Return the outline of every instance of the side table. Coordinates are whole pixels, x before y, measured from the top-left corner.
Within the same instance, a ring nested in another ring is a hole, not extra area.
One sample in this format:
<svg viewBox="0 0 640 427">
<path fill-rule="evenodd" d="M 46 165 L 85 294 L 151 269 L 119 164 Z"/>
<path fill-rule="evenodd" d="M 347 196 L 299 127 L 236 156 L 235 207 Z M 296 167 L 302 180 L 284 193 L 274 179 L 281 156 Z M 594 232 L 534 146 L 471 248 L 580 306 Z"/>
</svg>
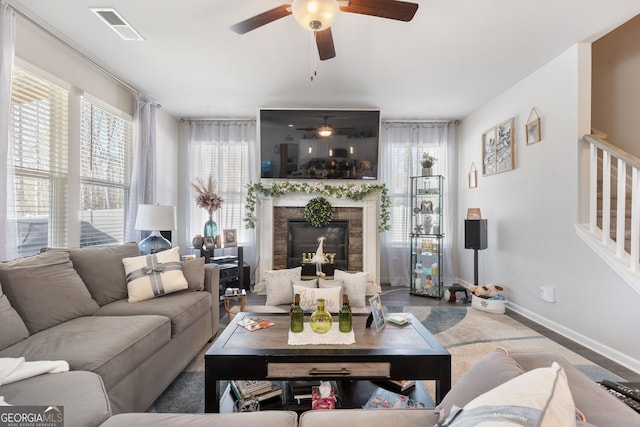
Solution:
<svg viewBox="0 0 640 427">
<path fill-rule="evenodd" d="M 240 308 L 239 311 L 244 311 L 246 304 L 246 296 L 247 298 L 246 290 L 242 289 L 238 295 L 223 295 L 225 309 L 230 321 L 232 317 L 231 302 L 233 300 L 239 300 L 240 304 Z M 233 316 L 237 313 L 233 312 Z"/>
</svg>

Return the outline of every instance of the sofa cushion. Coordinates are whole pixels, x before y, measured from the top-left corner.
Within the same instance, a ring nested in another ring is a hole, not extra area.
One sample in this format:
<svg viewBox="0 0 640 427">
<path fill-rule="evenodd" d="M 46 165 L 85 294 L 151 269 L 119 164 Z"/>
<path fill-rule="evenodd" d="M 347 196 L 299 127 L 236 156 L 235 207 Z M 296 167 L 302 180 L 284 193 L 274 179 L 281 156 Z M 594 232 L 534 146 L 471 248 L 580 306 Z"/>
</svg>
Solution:
<svg viewBox="0 0 640 427">
<path fill-rule="evenodd" d="M 95 314 L 95 316 L 120 316 L 143 315 L 159 315 L 168 317 L 171 321 L 171 336 L 174 337 L 179 334 L 204 315 L 210 313 L 212 302 L 212 297 L 210 293 L 206 292 L 196 292 L 189 290 L 168 294 L 162 298 L 156 298 L 133 304 L 128 303 L 127 300 L 122 300 L 111 303 L 101 307 Z"/>
<path fill-rule="evenodd" d="M 292 304 L 294 295 L 292 285 L 292 280 L 300 280 L 301 278 L 302 266 L 290 269 L 270 270 L 265 271 L 265 281 L 267 296 L 265 305 L 269 305 Z"/>
<path fill-rule="evenodd" d="M 99 426 L 111 416 L 111 410 L 109 400 L 100 376 L 92 372 L 80 371 L 72 371 L 61 373 L 40 375 L 7 385 L 3 385 L 1 395 L 4 396 L 6 402 L 12 405 L 40 405 L 44 406 L 59 405 L 64 407 L 64 426 Z"/>
<path fill-rule="evenodd" d="M 524 369 L 514 360 L 511 358 L 503 348 L 496 348 L 477 361 L 456 383 L 443 399 L 436 409 L 444 412 L 445 419 L 448 416 L 453 406 L 463 407 L 474 398 L 524 373 Z"/>
<path fill-rule="evenodd" d="M 570 426 L 576 426 L 575 406 L 564 371 L 561 366 L 554 362 L 551 367 L 534 369 L 516 377 L 477 397 L 467 404 L 460 412 L 456 413 L 454 409 L 451 415 L 452 421 L 442 424 L 448 427 L 485 426 L 501 425 L 506 427 L 511 426 L 533 425 L 543 427 Z"/>
<path fill-rule="evenodd" d="M 37 255 L 6 262 L 0 264 L 0 282 L 12 306 L 19 314 L 31 334 L 41 331 L 50 327 L 81 316 L 90 316 L 100 307 L 92 298 L 85 285 L 73 266 L 68 252 L 46 252 Z"/>
<path fill-rule="evenodd" d="M 164 413 L 139 413 L 117 414 L 100 427 L 128 427 L 132 426 L 141 427 L 172 426 L 207 427 L 235 427 L 248 426 L 271 427 L 297 427 L 297 415 L 294 411 L 277 410 L 268 411 L 233 413 L 186 414 Z"/>
<path fill-rule="evenodd" d="M 363 427 L 378 426 L 411 427 L 421 426 L 430 427 L 435 425 L 438 419 L 433 410 L 427 409 L 337 409 L 335 410 L 312 410 L 304 412 L 300 415 L 299 422 L 299 427 Z"/>
<path fill-rule="evenodd" d="M 331 313 L 338 313 L 341 306 L 341 295 L 342 287 L 323 288 L 309 288 L 302 286 L 294 285 L 293 287 L 294 293 L 300 294 L 300 305 L 304 312 L 313 312 L 317 310 L 317 299 L 321 298 L 325 299 L 325 310 Z"/>
<path fill-rule="evenodd" d="M 353 307 L 366 307 L 367 302 L 366 299 L 367 289 L 369 274 L 365 272 L 359 272 L 351 273 L 339 270 L 335 270 L 334 275 L 334 280 L 342 280 L 344 283 L 343 288 L 343 292 L 349 296 L 350 305 Z"/>
<path fill-rule="evenodd" d="M 101 376 L 107 391 L 165 346 L 171 339 L 171 328 L 169 318 L 162 316 L 149 315 L 147 316 L 87 316 L 74 319 L 35 334 L 5 349 L 0 351 L 0 357 L 25 357 L 27 361 L 46 360 L 67 360 L 71 370 L 82 370 L 94 372 Z"/>
<path fill-rule="evenodd" d="M 127 298 L 127 285 L 125 272 L 122 262 L 122 258 L 139 256 L 140 252 L 137 243 L 130 243 L 102 246 L 97 246 L 69 249 L 45 248 L 44 251 L 64 251 L 69 252 L 75 269 L 85 284 L 94 299 L 100 306 L 114 301 Z"/>
<path fill-rule="evenodd" d="M 3 293 L 1 283 L 0 286 L 0 325 L 2 325 L 2 332 L 0 335 L 0 350 L 5 348 L 29 336 L 29 333 L 24 323 L 16 311 L 11 305 L 7 297 Z"/>
<path fill-rule="evenodd" d="M 193 260 L 187 260 L 182 263 L 183 273 L 187 281 L 189 289 L 199 291 L 204 290 L 205 268 L 205 258 L 203 257 L 192 259 Z"/>
<path fill-rule="evenodd" d="M 188 283 L 182 271 L 182 265 L 180 262 L 179 246 L 171 249 L 145 256 L 140 256 L 122 259 L 127 277 L 128 302 L 137 302 L 142 301 L 174 292 L 180 291 L 188 288 Z"/>
</svg>

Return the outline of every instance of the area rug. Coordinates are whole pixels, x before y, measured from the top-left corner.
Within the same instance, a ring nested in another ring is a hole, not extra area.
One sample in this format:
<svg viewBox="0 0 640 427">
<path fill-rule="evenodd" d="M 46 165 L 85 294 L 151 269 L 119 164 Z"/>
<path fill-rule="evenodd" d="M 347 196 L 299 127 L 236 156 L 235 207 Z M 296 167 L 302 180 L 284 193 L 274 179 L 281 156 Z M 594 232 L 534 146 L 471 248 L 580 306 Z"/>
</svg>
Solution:
<svg viewBox="0 0 640 427">
<path fill-rule="evenodd" d="M 413 314 L 438 340 L 452 354 L 452 385 L 456 382 L 474 363 L 487 353 L 497 347 L 503 347 L 509 350 L 535 350 L 551 352 L 560 355 L 592 379 L 599 381 L 603 379 L 619 381 L 623 379 L 583 357 L 545 337 L 504 314 L 495 314 L 479 311 L 467 306 L 409 306 L 401 307 L 385 306 L 386 313 L 404 312 Z M 210 345 L 207 345 L 189 365 L 151 406 L 148 412 L 193 413 L 204 413 L 204 354 Z M 264 311 L 264 306 L 246 307 L 246 311 Z M 426 388 L 433 394 L 433 382 L 425 382 Z M 224 317 L 221 328 L 226 326 Z"/>
</svg>

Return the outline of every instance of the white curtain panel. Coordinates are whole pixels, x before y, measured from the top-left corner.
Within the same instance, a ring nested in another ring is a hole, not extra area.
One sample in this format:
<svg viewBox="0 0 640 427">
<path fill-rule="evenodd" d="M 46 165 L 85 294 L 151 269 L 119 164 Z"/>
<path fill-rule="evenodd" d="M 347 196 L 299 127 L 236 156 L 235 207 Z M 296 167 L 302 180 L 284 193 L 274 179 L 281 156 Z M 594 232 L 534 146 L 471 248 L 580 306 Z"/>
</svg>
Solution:
<svg viewBox="0 0 640 427">
<path fill-rule="evenodd" d="M 180 131 L 181 137 L 179 152 L 180 176 L 182 190 L 179 196 L 179 243 L 181 247 L 188 248 L 192 247 L 192 239 L 197 234 L 203 234 L 204 223 L 208 220 L 208 214 L 205 209 L 197 207 L 194 200 L 195 196 L 191 183 L 199 179 L 205 180 L 211 175 L 216 185 L 215 192 L 224 199 L 220 209 L 213 214 L 213 219 L 217 224 L 219 234 L 225 229 L 235 229 L 238 246 L 243 246 L 244 261 L 250 265 L 252 276 L 256 262 L 256 242 L 254 229 L 245 229 L 244 217 L 246 210 L 247 185 L 255 182 L 259 172 L 259 150 L 257 145 L 256 120 L 183 120 Z"/>
<path fill-rule="evenodd" d="M 139 204 L 154 204 L 156 143 L 157 133 L 157 105 L 143 96 L 138 96 L 134 115 L 134 141 L 131 183 L 126 223 L 126 242 L 139 242 L 142 238 L 142 231 L 135 230 L 135 221 Z"/>
<path fill-rule="evenodd" d="M 0 0 L 0 200 L 4 202 L 0 208 L 0 232 L 3 236 L 0 245 L 0 260 L 14 259 L 16 255 L 16 230 L 13 183 L 13 177 L 9 131 L 9 122 L 11 103 L 11 83 L 15 44 L 15 13 L 4 0 Z"/>
<path fill-rule="evenodd" d="M 453 273 L 452 269 L 451 240 L 454 225 L 450 218 L 455 218 L 456 183 L 455 150 L 455 125 L 447 122 L 398 122 L 384 121 L 383 125 L 382 138 L 382 162 L 381 179 L 387 186 L 392 202 L 391 215 L 392 229 L 381 234 L 381 277 L 383 282 L 387 280 L 393 286 L 409 286 L 411 270 L 410 265 L 410 177 L 422 175 L 420 159 L 425 151 L 438 158 L 433 168 L 433 175 L 444 175 L 444 196 L 443 229 L 445 236 L 443 240 L 443 278 L 445 285 L 452 283 Z"/>
</svg>

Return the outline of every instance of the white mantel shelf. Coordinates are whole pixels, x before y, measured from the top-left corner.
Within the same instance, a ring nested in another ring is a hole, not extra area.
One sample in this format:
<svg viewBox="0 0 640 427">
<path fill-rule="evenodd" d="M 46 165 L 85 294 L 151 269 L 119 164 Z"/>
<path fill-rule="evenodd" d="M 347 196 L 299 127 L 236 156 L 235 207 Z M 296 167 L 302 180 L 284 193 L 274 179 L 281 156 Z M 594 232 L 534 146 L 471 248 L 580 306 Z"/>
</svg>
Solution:
<svg viewBox="0 0 640 427">
<path fill-rule="evenodd" d="M 363 200 L 355 201 L 345 198 L 325 197 L 335 207 L 362 208 L 362 228 L 363 232 L 362 251 L 363 272 L 369 272 L 369 281 L 379 285 L 380 271 L 380 238 L 378 230 L 378 225 L 380 213 L 379 208 L 380 201 L 378 192 L 367 196 Z M 303 207 L 313 198 L 319 194 L 293 193 L 288 193 L 278 197 L 272 197 L 259 195 L 257 205 L 258 219 L 257 226 L 259 264 L 256 270 L 256 283 L 261 283 L 264 276 L 264 271 L 273 269 L 273 208 L 278 207 Z"/>
</svg>

